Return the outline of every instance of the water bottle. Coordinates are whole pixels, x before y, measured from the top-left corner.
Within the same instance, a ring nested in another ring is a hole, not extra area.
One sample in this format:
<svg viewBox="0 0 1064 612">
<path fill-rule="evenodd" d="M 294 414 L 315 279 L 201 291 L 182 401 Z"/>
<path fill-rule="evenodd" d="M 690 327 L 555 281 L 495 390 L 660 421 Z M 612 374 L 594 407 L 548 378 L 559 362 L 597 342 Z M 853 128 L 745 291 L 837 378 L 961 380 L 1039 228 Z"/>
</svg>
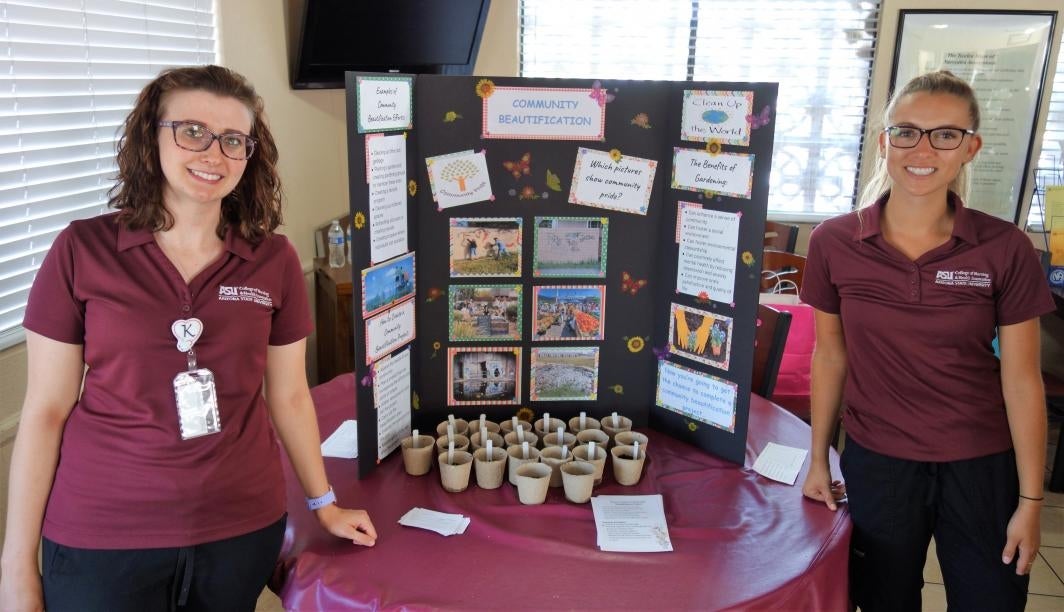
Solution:
<svg viewBox="0 0 1064 612">
<path fill-rule="evenodd" d="M 327 234 L 329 247 L 329 264 L 331 268 L 340 268 L 344 266 L 346 258 L 344 250 L 344 233 L 340 225 L 338 220 L 334 220 Z"/>
<path fill-rule="evenodd" d="M 352 256 L 353 248 L 351 227 L 349 224 L 346 231 L 347 255 L 347 262 L 349 266 L 352 262 Z"/>
</svg>

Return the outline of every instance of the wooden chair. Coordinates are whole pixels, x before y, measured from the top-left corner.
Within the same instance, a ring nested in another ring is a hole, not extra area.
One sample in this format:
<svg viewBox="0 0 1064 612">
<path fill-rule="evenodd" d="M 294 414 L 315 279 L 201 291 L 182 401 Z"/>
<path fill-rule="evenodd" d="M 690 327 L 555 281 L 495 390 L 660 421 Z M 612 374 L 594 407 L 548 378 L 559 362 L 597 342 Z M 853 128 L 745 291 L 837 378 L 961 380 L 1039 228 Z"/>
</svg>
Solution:
<svg viewBox="0 0 1064 612">
<path fill-rule="evenodd" d="M 806 265 L 806 257 L 797 254 L 770 250 L 764 250 L 763 255 L 761 286 L 761 293 L 799 293 Z"/>
<path fill-rule="evenodd" d="M 765 221 L 764 248 L 791 253 L 795 253 L 799 229 L 798 225 L 793 225 L 771 221 Z"/>
<path fill-rule="evenodd" d="M 756 345 L 754 351 L 753 370 L 751 390 L 762 397 L 771 398 L 774 390 L 790 326 L 792 316 L 790 312 L 781 311 L 759 303 L 758 316 L 759 324 L 755 332 Z"/>
</svg>

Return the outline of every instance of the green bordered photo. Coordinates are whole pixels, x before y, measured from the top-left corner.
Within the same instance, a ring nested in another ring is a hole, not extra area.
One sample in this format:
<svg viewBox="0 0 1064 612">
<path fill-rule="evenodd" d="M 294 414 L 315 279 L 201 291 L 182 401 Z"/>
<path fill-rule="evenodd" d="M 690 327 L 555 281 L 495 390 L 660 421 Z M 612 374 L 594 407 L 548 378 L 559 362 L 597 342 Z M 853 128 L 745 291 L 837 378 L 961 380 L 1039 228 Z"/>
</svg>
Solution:
<svg viewBox="0 0 1064 612">
<path fill-rule="evenodd" d="M 530 385 L 530 401 L 593 401 L 597 399 L 597 391 L 599 367 L 599 347 L 545 347 L 531 349 Z"/>
<path fill-rule="evenodd" d="M 522 285 L 452 285 L 449 289 L 448 301 L 450 314 L 449 327 L 449 340 L 454 341 L 520 341 L 522 325 Z"/>
<path fill-rule="evenodd" d="M 605 217 L 534 217 L 533 275 L 537 277 L 569 277 L 604 278 L 606 273 L 608 227 L 609 220 Z"/>
</svg>

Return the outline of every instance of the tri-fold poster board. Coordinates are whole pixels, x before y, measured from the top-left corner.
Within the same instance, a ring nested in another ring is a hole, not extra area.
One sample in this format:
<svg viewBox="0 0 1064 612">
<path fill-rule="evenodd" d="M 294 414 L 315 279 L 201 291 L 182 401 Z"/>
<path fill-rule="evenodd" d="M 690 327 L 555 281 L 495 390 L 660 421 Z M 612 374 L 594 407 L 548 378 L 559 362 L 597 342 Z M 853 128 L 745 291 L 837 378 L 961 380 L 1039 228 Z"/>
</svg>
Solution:
<svg viewBox="0 0 1064 612">
<path fill-rule="evenodd" d="M 522 411 L 522 418 L 623 415 L 738 464 L 744 460 L 763 240 L 777 92 L 776 83 L 620 81 L 346 73 L 355 335 L 360 478 L 366 476 L 414 427 L 427 434 L 449 416 L 505 421 Z"/>
</svg>

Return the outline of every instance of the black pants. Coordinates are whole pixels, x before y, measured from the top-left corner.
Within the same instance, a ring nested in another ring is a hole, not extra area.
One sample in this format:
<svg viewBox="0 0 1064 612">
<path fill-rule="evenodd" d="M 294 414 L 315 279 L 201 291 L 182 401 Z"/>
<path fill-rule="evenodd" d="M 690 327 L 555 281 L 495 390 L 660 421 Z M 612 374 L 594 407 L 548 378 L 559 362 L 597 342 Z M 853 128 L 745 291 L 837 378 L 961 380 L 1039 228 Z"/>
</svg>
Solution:
<svg viewBox="0 0 1064 612">
<path fill-rule="evenodd" d="M 257 599 L 273 572 L 285 532 L 286 516 L 266 528 L 240 536 L 188 547 L 121 550 L 87 549 L 68 547 L 44 538 L 42 574 L 45 606 L 49 612 L 126 611 L 133 612 L 176 611 L 254 611 Z"/>
<path fill-rule="evenodd" d="M 850 588 L 852 601 L 864 612 L 921 610 L 922 573 L 930 540 L 933 535 L 950 610 L 1005 612 L 1025 609 L 1029 576 L 1016 576 L 1016 558 L 1007 566 L 1000 561 L 1005 542 L 1007 524 L 1017 506 L 1019 491 L 1014 452 L 1010 451 L 973 459 L 941 463 L 908 461 L 875 453 L 848 439 L 841 461 L 854 528 L 850 556 Z"/>
</svg>

